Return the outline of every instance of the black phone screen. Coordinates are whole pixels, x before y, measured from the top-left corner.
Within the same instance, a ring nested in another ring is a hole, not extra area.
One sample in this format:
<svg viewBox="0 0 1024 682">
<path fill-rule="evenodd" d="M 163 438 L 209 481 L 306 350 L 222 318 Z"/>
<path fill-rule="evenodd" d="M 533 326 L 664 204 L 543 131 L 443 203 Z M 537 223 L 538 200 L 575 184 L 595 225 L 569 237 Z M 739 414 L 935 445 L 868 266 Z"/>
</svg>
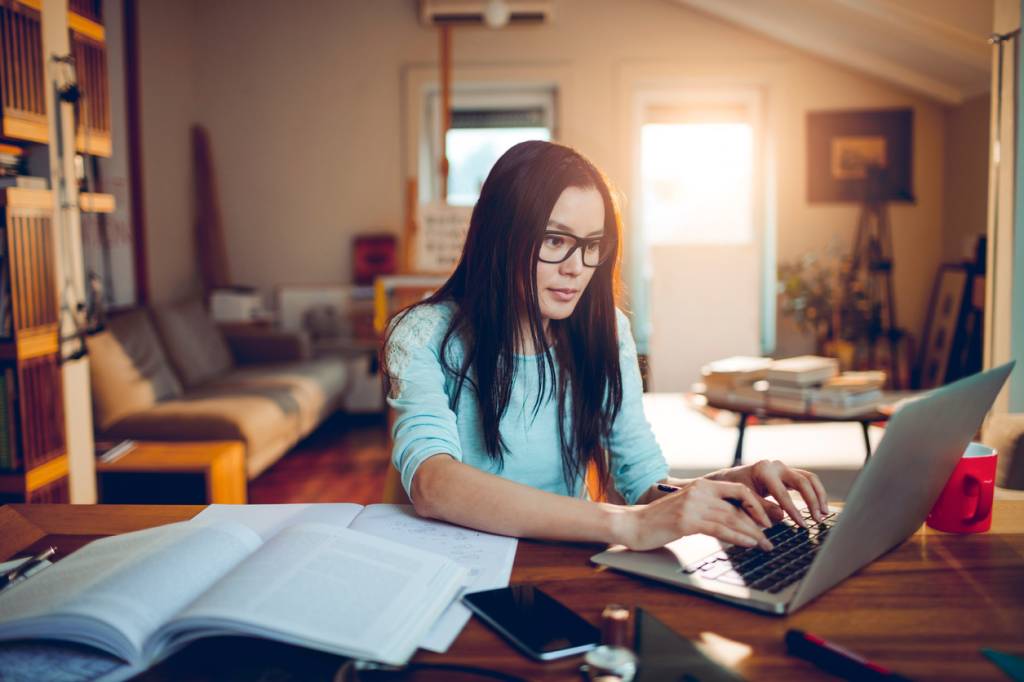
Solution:
<svg viewBox="0 0 1024 682">
<path fill-rule="evenodd" d="M 583 652 L 596 646 L 601 638 L 599 630 L 568 608 L 541 590 L 531 585 L 515 585 L 509 587 L 468 594 L 462 597 L 467 606 L 485 622 L 507 638 L 527 654 L 537 659 L 546 660 Z"/>
</svg>

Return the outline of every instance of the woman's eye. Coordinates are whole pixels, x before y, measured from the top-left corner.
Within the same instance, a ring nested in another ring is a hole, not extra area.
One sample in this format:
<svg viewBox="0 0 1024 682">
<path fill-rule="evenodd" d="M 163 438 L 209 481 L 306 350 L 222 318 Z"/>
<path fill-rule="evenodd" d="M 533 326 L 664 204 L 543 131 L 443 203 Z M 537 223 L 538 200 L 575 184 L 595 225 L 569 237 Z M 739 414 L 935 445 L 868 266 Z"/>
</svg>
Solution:
<svg viewBox="0 0 1024 682">
<path fill-rule="evenodd" d="M 591 242 L 586 246 L 586 250 L 590 253 L 596 253 L 600 252 L 601 245 L 600 242 Z"/>
<path fill-rule="evenodd" d="M 561 247 L 564 243 L 564 238 L 557 236 L 547 236 L 544 240 L 544 245 L 552 247 Z"/>
</svg>

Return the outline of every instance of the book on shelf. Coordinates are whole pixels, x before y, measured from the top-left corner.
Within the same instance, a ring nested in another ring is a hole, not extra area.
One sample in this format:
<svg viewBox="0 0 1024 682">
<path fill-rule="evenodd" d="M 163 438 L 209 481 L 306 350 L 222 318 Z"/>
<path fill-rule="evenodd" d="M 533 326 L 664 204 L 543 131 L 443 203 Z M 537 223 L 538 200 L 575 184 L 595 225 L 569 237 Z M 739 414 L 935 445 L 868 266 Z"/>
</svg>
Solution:
<svg viewBox="0 0 1024 682">
<path fill-rule="evenodd" d="M 6 389 L 6 383 L 7 379 L 6 372 L 0 373 L 0 470 L 5 471 L 9 471 L 15 469 L 14 465 L 11 446 L 11 442 L 9 438 L 9 410 Z"/>
<path fill-rule="evenodd" d="M 3 382 L 0 400 L 3 404 L 3 420 L 0 435 L 4 439 L 0 443 L 0 451 L 5 452 L 6 469 L 11 471 L 20 469 L 21 464 L 17 446 L 17 428 L 16 424 L 17 406 L 17 388 L 15 371 L 13 367 L 5 367 L 2 373 Z"/>
<path fill-rule="evenodd" d="M 48 189 L 48 182 L 46 178 L 20 175 L 9 175 L 0 177 L 0 188 L 6 188 L 11 187 L 15 188 L 28 189 L 44 190 Z"/>
<path fill-rule="evenodd" d="M 121 679 L 140 672 L 193 641 L 214 636 L 248 636 L 274 640 L 340 655 L 401 666 L 411 657 L 427 631 L 456 597 L 468 578 L 468 570 L 450 558 L 330 522 L 299 523 L 281 528 L 268 537 L 236 521 L 180 522 L 97 540 L 0 595 L 0 641 L 42 639 L 86 645 L 109 655 L 110 670 L 103 674 Z"/>
<path fill-rule="evenodd" d="M 793 386 L 812 386 L 823 382 L 839 374 L 839 363 L 835 358 L 807 355 L 774 361 L 766 373 L 766 379 L 772 384 L 783 384 Z"/>
</svg>

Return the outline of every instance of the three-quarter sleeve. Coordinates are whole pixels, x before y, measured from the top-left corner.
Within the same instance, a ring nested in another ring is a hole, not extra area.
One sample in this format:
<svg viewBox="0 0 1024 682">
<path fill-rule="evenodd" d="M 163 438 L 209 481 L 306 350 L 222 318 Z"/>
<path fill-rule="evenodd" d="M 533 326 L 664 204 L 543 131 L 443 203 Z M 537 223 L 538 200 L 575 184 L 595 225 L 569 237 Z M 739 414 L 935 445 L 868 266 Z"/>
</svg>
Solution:
<svg viewBox="0 0 1024 682">
<path fill-rule="evenodd" d="M 387 401 L 394 411 L 392 463 L 400 474 L 402 484 L 410 499 L 413 478 L 419 466 L 429 457 L 445 453 L 462 462 L 462 456 L 456 415 L 450 408 L 445 386 L 445 378 L 439 355 L 440 342 L 448 323 L 448 313 L 442 305 L 429 305 L 416 308 L 397 321 L 385 349 L 387 369 L 391 385 Z"/>
<path fill-rule="evenodd" d="M 628 319 L 621 311 L 616 310 L 619 345 L 619 356 L 623 387 L 623 400 L 621 409 L 613 426 L 609 444 L 611 473 L 617 490 L 625 499 L 628 504 L 634 504 L 649 488 L 668 476 L 668 466 L 644 413 L 642 398 L 643 391 L 636 347 Z"/>
</svg>

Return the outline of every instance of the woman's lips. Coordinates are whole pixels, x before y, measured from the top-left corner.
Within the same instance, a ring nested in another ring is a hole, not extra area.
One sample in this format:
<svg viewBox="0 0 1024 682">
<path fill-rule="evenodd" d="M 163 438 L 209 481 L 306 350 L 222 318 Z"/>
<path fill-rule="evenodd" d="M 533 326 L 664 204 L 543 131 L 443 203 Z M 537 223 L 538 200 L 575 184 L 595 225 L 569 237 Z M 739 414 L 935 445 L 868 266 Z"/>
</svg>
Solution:
<svg viewBox="0 0 1024 682">
<path fill-rule="evenodd" d="M 562 288 L 549 288 L 549 290 L 556 301 L 565 302 L 570 302 L 575 298 L 578 292 L 578 289 Z"/>
</svg>

